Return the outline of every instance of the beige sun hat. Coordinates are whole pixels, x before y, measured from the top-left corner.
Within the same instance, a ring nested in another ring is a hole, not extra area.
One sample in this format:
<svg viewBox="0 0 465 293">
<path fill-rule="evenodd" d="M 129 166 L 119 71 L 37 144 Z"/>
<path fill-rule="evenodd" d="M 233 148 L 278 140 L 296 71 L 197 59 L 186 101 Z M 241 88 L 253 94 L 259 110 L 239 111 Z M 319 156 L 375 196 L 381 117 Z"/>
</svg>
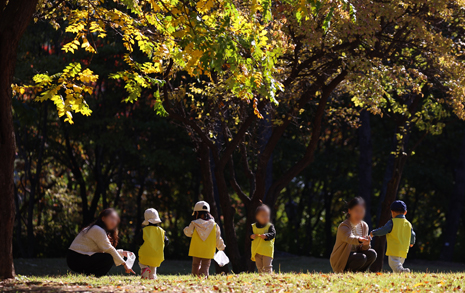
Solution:
<svg viewBox="0 0 465 293">
<path fill-rule="evenodd" d="M 148 223 L 155 224 L 161 223 L 158 212 L 157 210 L 153 208 L 148 208 L 144 213 L 144 220 L 142 224 L 142 225 L 146 226 L 150 224 Z"/>
<path fill-rule="evenodd" d="M 191 214 L 193 215 L 198 211 L 203 211 L 210 212 L 210 206 L 207 202 L 203 201 L 200 201 L 195 204 L 193 213 Z"/>
</svg>

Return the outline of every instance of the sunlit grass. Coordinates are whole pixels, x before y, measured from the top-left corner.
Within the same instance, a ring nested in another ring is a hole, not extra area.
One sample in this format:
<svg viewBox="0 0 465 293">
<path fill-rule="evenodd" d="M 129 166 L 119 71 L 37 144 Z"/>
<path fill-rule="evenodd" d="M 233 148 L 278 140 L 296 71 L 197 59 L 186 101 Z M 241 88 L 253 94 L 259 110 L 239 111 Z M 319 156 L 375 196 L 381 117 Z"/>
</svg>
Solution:
<svg viewBox="0 0 465 293">
<path fill-rule="evenodd" d="M 139 276 L 131 276 L 125 275 L 120 267 L 112 269 L 110 276 L 99 278 L 89 277 L 69 273 L 67 268 L 65 259 L 15 259 L 15 265 L 18 275 L 16 279 L 0 283 L 0 292 L 23 292 L 27 291 L 50 292 L 87 292 L 91 291 L 112 292 L 120 291 L 133 292 L 211 292 L 215 291 L 224 292 L 289 292 L 302 291 L 325 292 L 436 292 L 461 292 L 465 282 L 465 265 L 457 263 L 414 261 L 407 260 L 406 266 L 412 269 L 414 273 L 401 275 L 389 273 L 390 269 L 386 265 L 385 272 L 378 274 L 372 273 L 360 274 L 330 274 L 331 270 L 328 259 L 304 257 L 280 257 L 274 260 L 274 268 L 277 273 L 273 275 L 243 274 L 213 275 L 206 279 L 201 279 L 190 276 L 191 260 L 166 260 L 159 269 L 159 279 L 151 281 L 147 280 L 141 280 Z M 138 274 L 139 270 L 137 263 L 134 268 Z M 213 265 L 211 271 L 212 275 L 214 271 Z"/>
<path fill-rule="evenodd" d="M 464 273 L 414 273 L 408 274 L 376 273 L 340 274 L 307 273 L 295 274 L 283 274 L 263 275 L 255 274 L 219 275 L 211 276 L 207 279 L 194 277 L 189 275 L 164 275 L 155 280 L 142 280 L 138 277 L 132 276 L 109 276 L 100 278 L 88 277 L 81 275 L 70 274 L 59 277 L 33 277 L 19 276 L 14 280 L 1 283 L 0 291 L 18 292 L 31 290 L 45 292 L 103 291 L 116 291 L 137 292 L 141 291 L 176 292 L 210 292 L 214 291 L 223 292 L 293 292 L 297 291 L 340 292 L 425 292 L 432 291 L 436 292 L 453 291 L 458 292 L 463 291 L 465 277 Z"/>
</svg>

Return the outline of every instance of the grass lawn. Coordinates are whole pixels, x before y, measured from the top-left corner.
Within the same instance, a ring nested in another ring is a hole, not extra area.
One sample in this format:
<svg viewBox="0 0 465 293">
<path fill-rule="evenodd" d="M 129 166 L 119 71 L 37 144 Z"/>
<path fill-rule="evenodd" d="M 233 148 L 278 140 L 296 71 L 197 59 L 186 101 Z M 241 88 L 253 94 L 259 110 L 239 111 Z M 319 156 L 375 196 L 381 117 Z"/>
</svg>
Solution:
<svg viewBox="0 0 465 293">
<path fill-rule="evenodd" d="M 261 276 L 257 274 L 221 275 L 213 275 L 206 279 L 199 279 L 188 275 L 191 265 L 190 261 L 165 261 L 159 269 L 159 279 L 154 281 L 142 280 L 138 277 L 123 275 L 122 268 L 114 269 L 111 276 L 97 278 L 67 273 L 65 259 L 37 259 L 31 260 L 19 259 L 15 260 L 15 265 L 18 276 L 15 280 L 10 280 L 0 283 L 0 292 L 112 292 L 116 291 L 137 292 L 143 291 L 148 292 L 166 291 L 170 292 L 213 291 L 225 292 L 242 291 L 283 292 L 304 291 L 327 292 L 392 292 L 442 292 L 447 291 L 462 292 L 465 287 L 465 264 L 430 262 L 407 261 L 405 266 L 412 269 L 414 273 L 401 275 L 385 272 L 376 274 L 372 273 L 346 274 L 342 275 L 329 273 L 330 269 L 327 259 L 322 259 L 303 257 L 275 258 L 274 267 L 276 272 L 282 272 L 269 276 Z M 138 265 L 135 268 L 138 273 Z"/>
</svg>

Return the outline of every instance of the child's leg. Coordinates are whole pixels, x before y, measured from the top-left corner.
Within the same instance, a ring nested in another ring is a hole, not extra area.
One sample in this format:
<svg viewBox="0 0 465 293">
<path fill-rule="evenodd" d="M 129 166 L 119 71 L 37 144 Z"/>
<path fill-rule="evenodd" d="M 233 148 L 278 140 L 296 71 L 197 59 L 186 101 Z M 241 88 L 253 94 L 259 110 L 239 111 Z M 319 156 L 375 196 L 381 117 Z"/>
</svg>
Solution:
<svg viewBox="0 0 465 293">
<path fill-rule="evenodd" d="M 201 263 L 201 259 L 196 257 L 193 257 L 192 268 L 192 274 L 196 276 L 199 276 L 199 271 Z"/>
<path fill-rule="evenodd" d="M 272 264 L 273 258 L 266 256 L 261 256 L 263 257 L 262 266 L 262 273 L 272 273 Z"/>
<path fill-rule="evenodd" d="M 157 279 L 157 273 L 156 275 L 157 271 L 157 267 L 151 267 L 149 268 L 153 269 L 152 273 L 150 277 L 150 279 Z"/>
<path fill-rule="evenodd" d="M 139 265 L 141 269 L 141 278 L 144 279 L 149 279 L 152 273 L 152 270 L 150 266 L 144 265 L 139 262 Z"/>
<path fill-rule="evenodd" d="M 398 273 L 406 272 L 410 272 L 410 270 L 406 268 L 403 267 L 404 261 L 405 263 L 405 258 L 392 256 L 388 256 L 389 264 L 389 265 L 393 271 L 393 272 Z"/>
<path fill-rule="evenodd" d="M 209 270 L 211 263 L 211 259 L 201 259 L 201 264 L 199 272 L 200 275 L 207 276 L 207 278 L 209 274 Z"/>
<path fill-rule="evenodd" d="M 258 271 L 258 273 L 262 273 L 263 267 L 263 256 L 259 254 L 256 254 L 255 257 L 256 266 Z"/>
</svg>

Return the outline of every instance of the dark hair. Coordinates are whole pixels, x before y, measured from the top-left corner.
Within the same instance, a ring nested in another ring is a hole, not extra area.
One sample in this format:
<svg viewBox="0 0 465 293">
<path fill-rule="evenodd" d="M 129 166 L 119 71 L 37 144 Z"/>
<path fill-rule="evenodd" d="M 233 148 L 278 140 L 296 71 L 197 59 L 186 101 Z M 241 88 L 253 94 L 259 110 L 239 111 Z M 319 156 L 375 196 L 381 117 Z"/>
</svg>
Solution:
<svg viewBox="0 0 465 293">
<path fill-rule="evenodd" d="M 255 213 L 255 217 L 259 212 L 264 211 L 270 213 L 270 208 L 260 200 L 259 201 L 259 206 L 256 208 Z"/>
<path fill-rule="evenodd" d="M 195 219 L 199 219 L 208 220 L 213 219 L 212 215 L 209 212 L 205 211 L 196 211 L 195 214 Z"/>
<path fill-rule="evenodd" d="M 105 224 L 102 219 L 103 218 L 108 216 L 112 213 L 116 213 L 116 210 L 112 208 L 108 208 L 101 211 L 97 219 L 92 223 L 88 226 L 82 230 L 87 232 L 88 230 L 94 226 L 98 226 L 105 230 L 112 246 L 116 248 L 119 239 L 118 234 L 118 229 L 116 228 L 112 230 L 108 230 Z"/>
<path fill-rule="evenodd" d="M 349 210 L 354 208 L 355 206 L 362 205 L 363 207 L 367 207 L 366 206 L 364 199 L 360 197 L 355 197 L 347 203 L 347 211 Z M 347 220 L 350 216 L 351 215 L 347 212 L 346 215 Z"/>
</svg>

